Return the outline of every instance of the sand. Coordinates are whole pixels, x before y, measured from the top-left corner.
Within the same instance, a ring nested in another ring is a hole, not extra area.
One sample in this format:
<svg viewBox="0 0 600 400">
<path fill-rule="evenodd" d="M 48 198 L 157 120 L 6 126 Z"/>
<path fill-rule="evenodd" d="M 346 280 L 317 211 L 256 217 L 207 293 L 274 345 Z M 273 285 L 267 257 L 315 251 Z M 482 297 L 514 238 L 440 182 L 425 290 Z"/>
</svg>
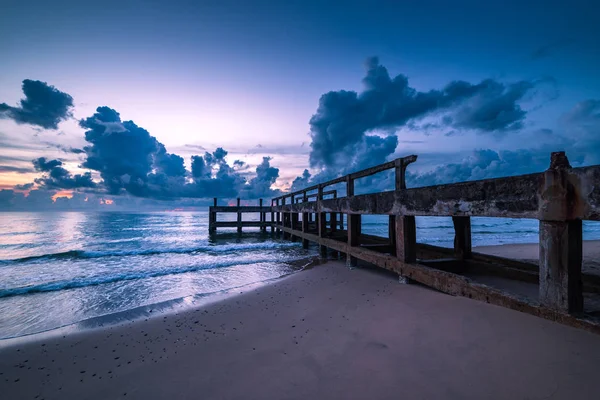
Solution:
<svg viewBox="0 0 600 400">
<path fill-rule="evenodd" d="M 365 268 L 349 269 L 339 262 L 329 262 L 253 290 L 196 309 L 58 337 L 41 339 L 0 349 L 0 398 L 9 399 L 360 399 L 597 399 L 599 394 L 600 336 L 514 311 L 465 298 L 448 296 L 417 285 L 400 284 L 394 275 Z"/>
<path fill-rule="evenodd" d="M 539 259 L 539 245 L 537 244 L 511 244 L 495 246 L 484 246 L 474 247 L 472 251 L 498 256 L 520 260 L 535 263 L 537 264 Z M 600 275 L 600 241 L 596 240 L 592 241 L 583 241 L 583 260 L 582 271 L 589 274 Z"/>
</svg>

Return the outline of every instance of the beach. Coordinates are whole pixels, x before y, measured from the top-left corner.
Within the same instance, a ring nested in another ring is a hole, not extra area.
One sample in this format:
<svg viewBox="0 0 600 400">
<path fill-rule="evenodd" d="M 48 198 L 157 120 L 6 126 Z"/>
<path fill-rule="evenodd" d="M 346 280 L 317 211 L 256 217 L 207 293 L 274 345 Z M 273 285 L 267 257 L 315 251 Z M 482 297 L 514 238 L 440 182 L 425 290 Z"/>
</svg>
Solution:
<svg viewBox="0 0 600 400">
<path fill-rule="evenodd" d="M 600 336 L 515 311 L 460 297 L 452 297 L 415 284 L 400 284 L 396 275 L 370 268 L 349 269 L 341 262 L 331 261 L 315 267 L 206 305 L 177 313 L 156 315 L 120 324 L 54 337 L 36 337 L 0 348 L 0 392 L 5 399 L 113 399 L 117 398 L 138 399 L 294 399 L 317 398 L 362 399 L 437 399 L 556 399 L 567 398 L 596 399 L 600 389 L 596 368 L 600 359 Z"/>
<path fill-rule="evenodd" d="M 516 244 L 510 244 L 491 246 L 478 246 L 473 248 L 473 251 L 491 255 L 519 260 L 537 264 L 539 259 L 539 245 L 536 243 L 520 243 Z M 583 253 L 582 272 L 600 276 L 600 240 L 583 240 Z"/>
</svg>

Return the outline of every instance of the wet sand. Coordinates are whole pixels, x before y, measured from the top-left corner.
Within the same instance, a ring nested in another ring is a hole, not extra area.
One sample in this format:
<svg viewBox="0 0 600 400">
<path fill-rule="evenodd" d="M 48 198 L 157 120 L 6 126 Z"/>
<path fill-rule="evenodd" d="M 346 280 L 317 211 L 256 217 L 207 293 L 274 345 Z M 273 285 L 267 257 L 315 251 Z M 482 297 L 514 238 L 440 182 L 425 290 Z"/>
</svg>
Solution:
<svg viewBox="0 0 600 400">
<path fill-rule="evenodd" d="M 539 259 L 539 246 L 536 242 L 535 244 L 512 244 L 492 246 L 484 246 L 474 247 L 472 251 L 529 262 L 537 264 Z M 582 271 L 591 274 L 600 275 L 600 241 L 596 240 L 592 241 L 583 241 L 583 260 Z"/>
<path fill-rule="evenodd" d="M 514 311 L 464 298 L 450 296 L 416 285 L 401 285 L 394 275 L 366 268 L 348 269 L 340 262 L 330 262 L 224 300 L 177 314 L 159 315 L 148 319 L 0 348 L 0 398 L 12 399 L 308 399 L 597 399 L 600 388 L 597 369 L 600 362 L 600 336 Z"/>
</svg>

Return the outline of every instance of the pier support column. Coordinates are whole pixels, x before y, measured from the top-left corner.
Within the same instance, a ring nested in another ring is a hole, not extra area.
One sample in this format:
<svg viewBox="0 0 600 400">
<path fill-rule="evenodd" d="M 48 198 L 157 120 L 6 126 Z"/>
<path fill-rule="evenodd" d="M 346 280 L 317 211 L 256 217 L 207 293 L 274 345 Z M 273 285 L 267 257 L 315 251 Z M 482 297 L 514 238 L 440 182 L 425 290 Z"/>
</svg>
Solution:
<svg viewBox="0 0 600 400">
<path fill-rule="evenodd" d="M 395 256 L 396 254 L 396 216 L 394 215 L 389 215 L 388 228 L 388 234 L 389 242 L 391 249 L 391 254 Z"/>
<path fill-rule="evenodd" d="M 539 270 L 539 301 L 544 305 L 550 308 L 565 312 L 576 313 L 583 311 L 582 276 L 581 272 L 582 262 L 582 220 L 560 222 L 552 221 L 540 221 Z"/>
<path fill-rule="evenodd" d="M 578 219 L 573 219 L 572 215 L 579 202 L 578 195 L 581 191 L 576 180 L 571 179 L 571 166 L 564 152 L 556 152 L 551 154 L 551 161 L 549 169 L 544 172 L 540 187 L 541 207 L 539 229 L 539 301 L 545 306 L 562 312 L 579 313 L 583 311 L 582 274 L 582 221 Z"/>
<path fill-rule="evenodd" d="M 283 227 L 285 228 L 289 227 L 290 221 L 290 214 L 286 212 L 283 212 Z M 283 231 L 283 239 L 288 239 L 290 238 L 290 234 L 284 230 Z"/>
<path fill-rule="evenodd" d="M 290 223 L 290 227 L 293 229 L 297 229 L 299 214 L 297 213 L 291 213 Z M 292 234 L 291 236 L 291 240 L 294 242 L 295 242 L 297 238 L 296 236 Z"/>
<path fill-rule="evenodd" d="M 281 231 L 280 227 L 282 218 L 281 217 L 281 212 L 278 211 L 276 214 L 276 223 L 277 227 L 276 232 L 278 235 Z"/>
<path fill-rule="evenodd" d="M 209 208 L 209 233 L 215 233 L 217 229 L 215 225 L 217 220 L 217 213 L 212 210 L 212 208 Z M 213 207 L 217 207 L 217 199 L 216 196 L 213 200 Z"/>
<path fill-rule="evenodd" d="M 318 205 L 317 207 L 319 211 L 317 214 L 317 225 L 318 235 L 320 239 L 326 237 L 326 229 L 327 225 L 326 218 L 326 213 L 321 211 L 321 202 L 323 199 L 323 188 L 320 184 L 318 188 L 317 199 Z M 320 244 L 319 247 L 321 257 L 327 257 L 327 247 Z"/>
<path fill-rule="evenodd" d="M 308 213 L 304 212 L 303 214 L 302 212 L 302 232 L 306 233 L 307 231 L 308 233 Z M 308 239 L 303 238 L 302 240 L 302 244 L 304 249 L 307 249 L 309 245 L 309 243 Z"/>
<path fill-rule="evenodd" d="M 396 247 L 396 254 L 397 258 L 406 263 L 411 263 L 416 261 L 416 231 L 415 216 L 396 216 L 395 219 Z"/>
<path fill-rule="evenodd" d="M 454 253 L 455 257 L 461 260 L 470 259 L 472 256 L 471 233 L 471 221 L 469 216 L 457 216 L 452 218 L 455 232 L 454 245 Z"/>
<path fill-rule="evenodd" d="M 348 214 L 347 221 L 348 231 L 348 245 L 353 247 L 360 246 L 361 222 L 361 214 Z M 349 253 L 347 253 L 346 258 L 346 262 L 347 266 L 352 267 L 356 266 L 358 260 Z"/>
<path fill-rule="evenodd" d="M 237 214 L 237 232 L 240 233 L 242 232 L 242 213 L 238 211 Z M 241 205 L 241 199 L 239 198 L 237 198 L 237 207 L 240 207 Z"/>
<path fill-rule="evenodd" d="M 332 238 L 334 236 L 336 231 L 337 231 L 337 213 L 333 212 L 335 213 L 330 213 L 330 229 L 332 234 Z M 332 250 L 332 257 L 334 258 L 338 258 L 339 254 L 340 253 L 336 250 Z"/>
<path fill-rule="evenodd" d="M 263 199 L 259 199 L 259 205 L 261 209 L 261 211 L 259 214 L 259 219 L 261 223 L 260 231 L 262 232 L 266 232 L 266 214 L 263 210 L 262 212 L 263 204 Z"/>
</svg>

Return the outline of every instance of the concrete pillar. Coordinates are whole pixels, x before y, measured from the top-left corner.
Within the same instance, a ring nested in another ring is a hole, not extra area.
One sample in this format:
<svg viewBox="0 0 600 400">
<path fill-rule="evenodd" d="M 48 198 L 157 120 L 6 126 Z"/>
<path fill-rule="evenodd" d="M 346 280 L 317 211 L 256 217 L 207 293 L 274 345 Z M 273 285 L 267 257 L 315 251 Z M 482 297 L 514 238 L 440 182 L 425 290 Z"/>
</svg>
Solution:
<svg viewBox="0 0 600 400">
<path fill-rule="evenodd" d="M 456 216 L 452 218 L 455 232 L 454 245 L 454 251 L 455 257 L 462 260 L 466 259 L 470 259 L 472 256 L 471 233 L 471 221 L 469 216 Z"/>
<path fill-rule="evenodd" d="M 396 255 L 401 261 L 409 263 L 416 261 L 416 231 L 415 216 L 396 216 L 395 219 L 396 247 Z"/>
<path fill-rule="evenodd" d="M 361 222 L 361 214 L 348 214 L 347 222 L 348 228 L 348 245 L 353 247 L 360 246 Z M 357 259 L 348 253 L 347 255 L 346 262 L 347 266 L 357 266 Z"/>
<path fill-rule="evenodd" d="M 318 189 L 317 200 L 317 207 L 318 211 L 317 218 L 317 225 L 318 235 L 320 239 L 326 237 L 326 213 L 321 211 L 321 203 L 323 199 L 323 187 L 319 185 Z M 319 250 L 322 257 L 327 257 L 327 247 L 320 244 Z"/>
<path fill-rule="evenodd" d="M 304 212 L 302 215 L 302 232 L 306 233 L 307 231 L 308 233 L 308 217 L 309 213 Z M 308 239 L 304 239 L 303 237 L 302 244 L 304 249 L 307 249 L 309 245 L 309 243 Z"/>
<path fill-rule="evenodd" d="M 275 230 L 274 223 L 275 217 L 275 213 L 271 210 L 273 210 L 273 199 L 271 202 L 270 223 L 271 234 L 272 232 L 273 234 Z"/>
<path fill-rule="evenodd" d="M 388 228 L 388 237 L 392 255 L 396 255 L 396 216 L 394 215 L 389 215 Z"/>
<path fill-rule="evenodd" d="M 240 233 L 242 232 L 242 225 L 241 227 L 242 221 L 242 214 L 239 210 L 237 213 L 237 232 Z M 237 207 L 239 207 L 241 206 L 241 202 L 240 198 L 237 198 Z"/>
<path fill-rule="evenodd" d="M 572 221 L 540 221 L 539 272 L 539 301 L 544 305 L 550 308 L 565 312 L 576 313 L 583 311 L 582 275 L 581 271 L 582 263 L 582 220 Z"/>
<path fill-rule="evenodd" d="M 298 221 L 299 215 L 298 213 L 290 213 L 290 227 L 293 229 L 297 229 L 298 225 Z M 297 237 L 296 236 L 292 234 L 291 239 L 292 241 L 296 241 Z"/>
<path fill-rule="evenodd" d="M 540 189 L 540 198 L 541 206 L 539 232 L 540 237 L 539 244 L 539 301 L 545 306 L 562 312 L 579 313 L 583 311 L 582 275 L 581 271 L 582 263 L 582 220 L 573 219 L 572 214 L 579 201 L 578 194 L 581 190 L 574 186 L 579 183 L 570 179 L 571 166 L 564 152 L 552 153 L 550 167 L 544 173 Z"/>
</svg>

